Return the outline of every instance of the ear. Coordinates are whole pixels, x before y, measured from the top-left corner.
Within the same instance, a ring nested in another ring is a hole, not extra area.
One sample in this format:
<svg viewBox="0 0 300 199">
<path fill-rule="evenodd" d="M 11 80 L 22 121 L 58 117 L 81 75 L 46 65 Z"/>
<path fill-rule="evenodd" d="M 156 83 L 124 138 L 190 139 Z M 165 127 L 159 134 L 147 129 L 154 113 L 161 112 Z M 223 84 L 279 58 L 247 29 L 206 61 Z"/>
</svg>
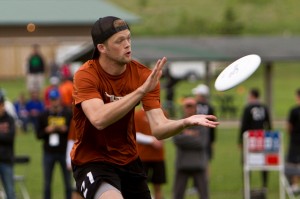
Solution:
<svg viewBox="0 0 300 199">
<path fill-rule="evenodd" d="M 100 53 L 101 54 L 106 51 L 106 48 L 104 44 L 97 44 L 97 48 Z"/>
</svg>

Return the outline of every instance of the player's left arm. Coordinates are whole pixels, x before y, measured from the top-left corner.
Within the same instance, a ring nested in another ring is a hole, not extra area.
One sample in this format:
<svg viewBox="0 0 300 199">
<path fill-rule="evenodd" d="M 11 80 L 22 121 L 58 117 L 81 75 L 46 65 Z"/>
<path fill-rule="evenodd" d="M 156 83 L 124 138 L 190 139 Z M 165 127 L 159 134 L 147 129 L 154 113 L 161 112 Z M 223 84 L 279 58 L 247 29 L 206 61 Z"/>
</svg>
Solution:
<svg viewBox="0 0 300 199">
<path fill-rule="evenodd" d="M 171 120 L 165 117 L 164 113 L 163 113 L 162 109 L 158 108 L 159 109 L 154 109 L 147 111 L 146 112 L 150 125 L 153 136 L 154 136 L 158 139 L 165 139 L 173 136 L 177 134 L 183 130 L 183 129 L 188 127 L 191 126 L 200 126 L 200 125 L 212 128 L 215 128 L 219 123 L 214 115 L 195 115 L 185 118 L 177 120 Z"/>
</svg>

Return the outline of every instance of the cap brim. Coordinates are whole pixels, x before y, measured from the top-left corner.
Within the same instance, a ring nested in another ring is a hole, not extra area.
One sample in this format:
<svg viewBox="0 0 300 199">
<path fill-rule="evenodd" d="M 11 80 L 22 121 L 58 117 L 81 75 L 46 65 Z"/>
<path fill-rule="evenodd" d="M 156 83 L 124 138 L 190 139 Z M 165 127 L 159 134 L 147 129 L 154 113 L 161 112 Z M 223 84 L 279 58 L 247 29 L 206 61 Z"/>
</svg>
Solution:
<svg viewBox="0 0 300 199">
<path fill-rule="evenodd" d="M 97 48 L 95 47 L 93 52 L 92 59 L 94 59 L 99 58 L 100 54 Z"/>
</svg>

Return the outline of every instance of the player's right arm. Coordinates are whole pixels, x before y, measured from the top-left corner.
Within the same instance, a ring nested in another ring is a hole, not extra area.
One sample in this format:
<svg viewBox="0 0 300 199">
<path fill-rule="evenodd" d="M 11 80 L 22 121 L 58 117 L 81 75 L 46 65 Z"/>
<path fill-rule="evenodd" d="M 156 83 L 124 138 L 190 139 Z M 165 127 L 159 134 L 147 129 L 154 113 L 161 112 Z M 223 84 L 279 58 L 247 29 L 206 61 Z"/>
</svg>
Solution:
<svg viewBox="0 0 300 199">
<path fill-rule="evenodd" d="M 114 123 L 123 117 L 139 103 L 143 96 L 147 93 L 151 91 L 156 87 L 159 82 L 162 72 L 163 65 L 166 63 L 166 58 L 161 58 L 163 59 L 157 61 L 156 65 L 147 79 L 142 86 L 137 89 L 131 93 L 125 96 L 120 100 L 105 104 L 102 99 L 98 98 L 94 98 L 81 102 L 82 109 L 89 120 L 97 129 L 101 130 Z"/>
</svg>

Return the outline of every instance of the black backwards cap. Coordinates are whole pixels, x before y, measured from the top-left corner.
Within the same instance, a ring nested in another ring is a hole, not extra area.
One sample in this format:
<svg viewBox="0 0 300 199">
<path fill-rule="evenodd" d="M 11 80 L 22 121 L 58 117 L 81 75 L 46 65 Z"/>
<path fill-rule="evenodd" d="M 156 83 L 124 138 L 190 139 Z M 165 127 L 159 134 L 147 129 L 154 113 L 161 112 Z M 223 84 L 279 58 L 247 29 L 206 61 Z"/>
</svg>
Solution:
<svg viewBox="0 0 300 199">
<path fill-rule="evenodd" d="M 108 39 L 110 37 L 116 33 L 124 30 L 129 29 L 129 27 L 127 23 L 123 20 L 119 18 L 112 16 L 106 16 L 108 17 L 99 18 L 94 24 L 92 28 L 91 33 L 93 41 L 94 46 L 94 50 L 92 58 L 98 58 L 100 55 L 98 49 L 97 50 L 97 45 L 102 43 Z"/>
</svg>

